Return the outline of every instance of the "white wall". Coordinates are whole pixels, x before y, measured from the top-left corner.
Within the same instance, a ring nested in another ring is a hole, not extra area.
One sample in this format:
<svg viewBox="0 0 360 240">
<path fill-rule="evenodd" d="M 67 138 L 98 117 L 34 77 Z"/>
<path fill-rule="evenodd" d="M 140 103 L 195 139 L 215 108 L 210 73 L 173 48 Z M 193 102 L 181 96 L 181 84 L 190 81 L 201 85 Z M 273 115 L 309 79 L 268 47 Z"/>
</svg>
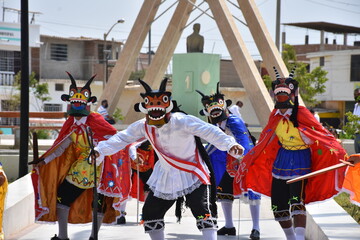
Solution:
<svg viewBox="0 0 360 240">
<path fill-rule="evenodd" d="M 353 91 L 360 83 L 360 82 L 350 82 L 351 55 L 360 55 L 360 50 L 346 50 L 342 51 L 328 51 L 312 53 L 307 54 L 307 56 L 310 60 L 310 71 L 319 66 L 320 57 L 325 57 L 325 64 L 322 68 L 328 72 L 327 77 L 329 80 L 325 83 L 326 88 L 326 92 L 316 97 L 319 101 L 353 101 Z"/>
</svg>

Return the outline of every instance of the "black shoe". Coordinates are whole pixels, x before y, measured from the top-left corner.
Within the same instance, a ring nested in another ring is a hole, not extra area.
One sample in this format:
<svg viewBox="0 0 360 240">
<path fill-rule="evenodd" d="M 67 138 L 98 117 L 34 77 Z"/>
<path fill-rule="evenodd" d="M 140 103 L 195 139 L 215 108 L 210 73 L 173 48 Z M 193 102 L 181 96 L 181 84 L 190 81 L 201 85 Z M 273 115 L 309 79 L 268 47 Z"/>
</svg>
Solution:
<svg viewBox="0 0 360 240">
<path fill-rule="evenodd" d="M 224 227 L 222 228 L 221 229 L 217 231 L 217 235 L 227 235 L 231 236 L 230 235 L 234 236 L 236 235 L 236 231 L 235 227 L 229 228 Z"/>
<path fill-rule="evenodd" d="M 126 224 L 126 220 L 124 216 L 121 216 L 121 217 L 117 219 L 117 224 Z"/>
<path fill-rule="evenodd" d="M 55 236 L 50 239 L 51 240 L 69 240 L 69 238 L 63 239 L 59 239 L 61 238 L 57 237 L 56 233 Z"/>
<path fill-rule="evenodd" d="M 258 230 L 254 229 L 251 231 L 250 237 L 248 237 L 252 240 L 259 240 L 260 238 L 260 232 Z"/>
</svg>

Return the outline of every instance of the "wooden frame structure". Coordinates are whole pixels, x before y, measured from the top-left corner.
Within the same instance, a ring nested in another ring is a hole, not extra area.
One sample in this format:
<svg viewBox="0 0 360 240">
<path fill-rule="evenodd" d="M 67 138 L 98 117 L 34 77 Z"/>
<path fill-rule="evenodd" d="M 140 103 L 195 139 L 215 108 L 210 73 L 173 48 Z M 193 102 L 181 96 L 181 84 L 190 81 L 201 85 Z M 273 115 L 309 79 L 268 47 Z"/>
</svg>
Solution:
<svg viewBox="0 0 360 240">
<path fill-rule="evenodd" d="M 237 72 L 250 99 L 262 127 L 266 125 L 269 115 L 273 108 L 273 102 L 256 67 L 255 63 L 246 47 L 225 0 L 206 0 L 209 6 L 225 43 L 228 49 Z M 140 100 L 140 96 L 129 99 L 122 96 L 125 85 L 131 73 L 132 68 L 140 51 L 161 2 L 161 0 L 144 0 L 143 4 L 121 54 L 111 74 L 108 82 L 99 101 L 106 97 L 109 101 L 109 113 L 114 111 L 119 102 L 126 102 L 133 105 Z M 165 32 L 155 55 L 149 67 L 143 80 L 155 89 L 159 86 L 168 65 L 174 52 L 183 30 L 195 5 L 196 0 L 179 0 L 176 8 Z M 261 55 L 264 63 L 270 74 L 274 77 L 272 69 L 276 67 L 280 75 L 284 76 L 288 76 L 288 71 L 268 31 L 254 0 L 237 0 L 239 6 L 242 12 Z M 130 110 L 122 113 L 126 116 L 125 123 L 130 123 L 142 117 L 140 114 Z"/>
</svg>

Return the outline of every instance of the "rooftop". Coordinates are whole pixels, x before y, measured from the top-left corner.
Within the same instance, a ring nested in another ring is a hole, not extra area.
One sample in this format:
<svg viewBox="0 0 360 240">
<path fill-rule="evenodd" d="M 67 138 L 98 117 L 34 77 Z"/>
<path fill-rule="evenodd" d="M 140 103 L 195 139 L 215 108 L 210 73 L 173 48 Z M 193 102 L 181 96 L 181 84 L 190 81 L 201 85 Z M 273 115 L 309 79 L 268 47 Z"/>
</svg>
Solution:
<svg viewBox="0 0 360 240">
<path fill-rule="evenodd" d="M 341 33 L 341 34 L 345 33 L 356 34 L 360 34 L 360 28 L 358 27 L 345 25 L 337 24 L 326 22 L 299 22 L 297 23 L 283 23 L 283 25 L 292 26 L 310 29 L 328 32 L 335 33 Z"/>
</svg>

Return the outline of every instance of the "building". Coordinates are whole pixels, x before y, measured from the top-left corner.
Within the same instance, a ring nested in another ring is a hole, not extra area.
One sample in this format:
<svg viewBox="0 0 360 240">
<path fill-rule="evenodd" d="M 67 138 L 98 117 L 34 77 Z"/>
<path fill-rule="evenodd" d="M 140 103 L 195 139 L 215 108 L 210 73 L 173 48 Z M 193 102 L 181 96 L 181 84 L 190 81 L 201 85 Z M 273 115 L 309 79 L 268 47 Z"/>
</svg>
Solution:
<svg viewBox="0 0 360 240">
<path fill-rule="evenodd" d="M 316 108 L 323 122 L 325 122 L 335 127 L 341 127 L 341 124 L 345 122 L 344 114 L 349 111 L 352 111 L 354 106 L 353 92 L 356 87 L 360 87 L 360 42 L 355 41 L 353 46 L 348 45 L 347 39 L 349 34 L 356 35 L 360 35 L 360 28 L 356 27 L 324 22 L 305 22 L 303 23 L 286 23 L 285 25 L 316 30 L 320 31 L 320 40 L 318 44 L 309 44 L 309 38 L 306 34 L 305 41 L 303 45 L 292 45 L 296 52 L 297 60 L 303 62 L 308 63 L 310 71 L 319 66 L 329 73 L 327 75 L 328 80 L 325 85 L 326 87 L 326 92 L 315 97 L 321 102 Z M 325 33 L 339 34 L 343 36 L 343 41 L 341 45 L 335 39 L 330 43 L 325 36 Z M 283 33 L 283 41 L 286 42 L 285 38 Z"/>
</svg>

